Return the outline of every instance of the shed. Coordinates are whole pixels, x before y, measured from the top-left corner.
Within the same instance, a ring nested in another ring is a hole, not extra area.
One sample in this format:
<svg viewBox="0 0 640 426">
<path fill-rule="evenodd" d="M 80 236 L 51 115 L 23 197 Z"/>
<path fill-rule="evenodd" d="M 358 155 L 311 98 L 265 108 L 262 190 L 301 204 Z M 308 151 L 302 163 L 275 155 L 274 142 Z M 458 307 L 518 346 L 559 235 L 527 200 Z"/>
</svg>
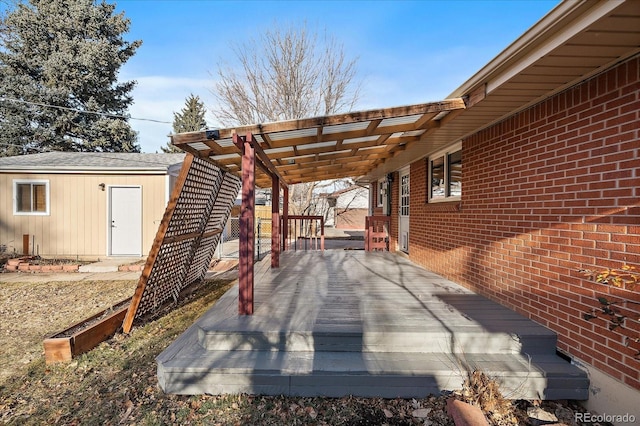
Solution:
<svg viewBox="0 0 640 426">
<path fill-rule="evenodd" d="M 326 225 L 335 227 L 336 229 L 353 230 L 363 230 L 365 226 L 365 219 L 369 212 L 369 189 L 364 186 L 353 185 L 347 188 L 339 190 L 327 195 L 328 209 Z"/>
<path fill-rule="evenodd" d="M 31 254 L 47 257 L 93 260 L 109 256 L 142 256 L 148 253 L 168 201 L 171 188 L 184 158 L 184 154 L 64 152 L 48 152 L 28 155 L 0 158 L 0 248 L 10 253 Z"/>
</svg>

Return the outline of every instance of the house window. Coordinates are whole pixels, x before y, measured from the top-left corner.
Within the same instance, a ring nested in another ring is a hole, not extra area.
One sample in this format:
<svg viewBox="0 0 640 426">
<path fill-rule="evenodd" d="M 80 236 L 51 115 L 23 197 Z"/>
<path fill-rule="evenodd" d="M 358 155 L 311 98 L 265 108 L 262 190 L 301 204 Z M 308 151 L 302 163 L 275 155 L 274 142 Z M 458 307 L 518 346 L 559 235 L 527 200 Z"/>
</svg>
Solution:
<svg viewBox="0 0 640 426">
<path fill-rule="evenodd" d="M 385 182 L 384 178 L 383 180 L 378 181 L 377 190 L 377 205 L 378 207 L 382 207 L 384 203 Z"/>
<path fill-rule="evenodd" d="M 14 215 L 49 215 L 49 180 L 13 180 L 14 198 Z"/>
<path fill-rule="evenodd" d="M 429 202 L 433 202 L 459 200 L 462 192 L 462 158 L 461 143 L 457 143 L 448 149 L 437 153 L 429 157 L 428 161 L 429 173 Z"/>
</svg>

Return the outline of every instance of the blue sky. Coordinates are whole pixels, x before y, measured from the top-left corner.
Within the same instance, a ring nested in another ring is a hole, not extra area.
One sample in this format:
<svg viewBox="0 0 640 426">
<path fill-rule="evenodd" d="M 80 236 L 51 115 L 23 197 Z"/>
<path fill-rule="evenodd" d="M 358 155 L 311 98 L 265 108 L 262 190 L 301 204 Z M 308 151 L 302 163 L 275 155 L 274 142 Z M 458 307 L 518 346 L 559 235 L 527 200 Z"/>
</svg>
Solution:
<svg viewBox="0 0 640 426">
<path fill-rule="evenodd" d="M 317 32 L 326 31 L 342 43 L 348 56 L 358 58 L 358 77 L 362 82 L 361 98 L 355 110 L 390 107 L 444 99 L 557 5 L 558 0 L 446 1 L 228 1 L 119 0 L 116 7 L 131 20 L 131 31 L 124 37 L 128 40 L 140 39 L 144 42 L 135 55 L 121 69 L 120 80 L 135 80 L 139 83 L 133 93 L 134 101 L 130 111 L 132 117 L 163 121 L 169 124 L 133 119 L 130 124 L 139 134 L 139 142 L 143 152 L 157 152 L 168 140 L 174 112 L 179 111 L 190 93 L 199 96 L 209 108 L 216 105 L 211 92 L 215 86 L 216 71 L 221 63 L 233 64 L 234 58 L 230 45 L 259 37 L 262 32 L 276 24 L 304 25 Z M 207 120 L 210 127 L 219 127 L 213 116 L 208 113 Z"/>
</svg>

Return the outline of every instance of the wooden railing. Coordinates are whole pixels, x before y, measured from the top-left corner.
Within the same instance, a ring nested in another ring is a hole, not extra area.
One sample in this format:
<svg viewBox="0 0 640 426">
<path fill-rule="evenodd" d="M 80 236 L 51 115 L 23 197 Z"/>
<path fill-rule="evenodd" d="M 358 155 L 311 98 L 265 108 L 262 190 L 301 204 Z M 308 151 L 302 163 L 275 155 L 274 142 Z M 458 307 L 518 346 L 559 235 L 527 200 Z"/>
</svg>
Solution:
<svg viewBox="0 0 640 426">
<path fill-rule="evenodd" d="M 285 234 L 285 250 L 319 250 L 324 251 L 324 216 L 288 215 L 288 226 L 283 223 L 282 229 Z"/>
<path fill-rule="evenodd" d="M 365 251 L 389 251 L 389 240 L 390 216 L 367 216 L 365 219 Z"/>
</svg>

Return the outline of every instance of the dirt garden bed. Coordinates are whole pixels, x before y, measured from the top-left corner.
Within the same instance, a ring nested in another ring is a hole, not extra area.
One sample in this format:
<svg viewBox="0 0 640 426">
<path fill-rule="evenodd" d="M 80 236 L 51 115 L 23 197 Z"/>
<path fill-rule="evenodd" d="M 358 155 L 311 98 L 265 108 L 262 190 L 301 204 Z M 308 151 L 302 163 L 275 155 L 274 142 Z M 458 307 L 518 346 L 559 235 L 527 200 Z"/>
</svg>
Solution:
<svg viewBox="0 0 640 426">
<path fill-rule="evenodd" d="M 33 361 L 44 360 L 42 343 L 44 338 L 67 328 L 72 324 L 103 311 L 119 301 L 130 298 L 134 291 L 138 280 L 116 281 L 99 281 L 84 280 L 64 282 L 0 282 L 0 358 L 0 389 L 8 375 L 15 374 L 21 375 L 26 373 L 26 369 Z"/>
<path fill-rule="evenodd" d="M 54 272 L 78 272 L 80 266 L 90 262 L 81 262 L 77 260 L 61 259 L 44 259 L 37 256 L 21 256 L 23 257 L 12 258 L 8 258 L 5 263 L 3 269 L 6 272 L 34 272 L 32 273 L 43 272 L 47 273 Z"/>
</svg>

